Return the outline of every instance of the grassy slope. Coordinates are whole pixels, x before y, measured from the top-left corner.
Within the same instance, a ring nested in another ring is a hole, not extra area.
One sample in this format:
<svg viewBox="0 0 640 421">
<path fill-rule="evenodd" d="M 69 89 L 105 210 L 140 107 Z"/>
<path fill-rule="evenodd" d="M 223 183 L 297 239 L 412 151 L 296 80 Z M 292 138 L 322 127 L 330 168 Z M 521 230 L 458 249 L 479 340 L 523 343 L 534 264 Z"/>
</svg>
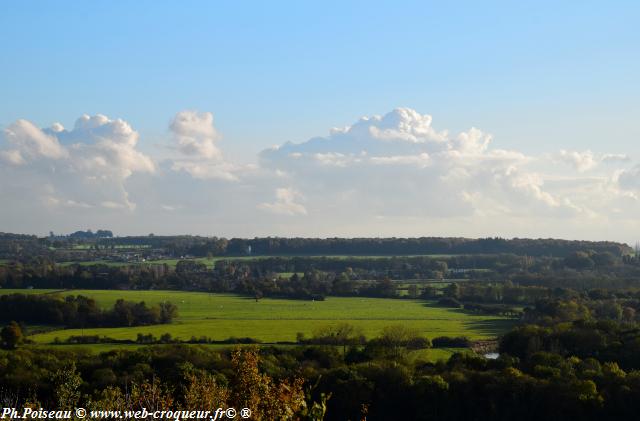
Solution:
<svg viewBox="0 0 640 421">
<path fill-rule="evenodd" d="M 205 336 L 220 340 L 232 337 L 251 337 L 267 342 L 294 341 L 298 332 L 304 332 L 308 337 L 318 327 L 347 321 L 361 328 L 367 337 L 376 337 L 384 326 L 400 324 L 418 329 L 429 338 L 442 335 L 455 336 L 463 335 L 476 339 L 492 337 L 509 328 L 514 322 L 503 318 L 468 314 L 460 310 L 442 308 L 417 300 L 330 297 L 324 302 L 277 299 L 263 299 L 258 302 L 252 299 L 228 294 L 213 294 L 194 292 L 166 291 L 111 291 L 73 290 L 58 294 L 79 294 L 94 297 L 102 307 L 111 307 L 118 297 L 133 301 L 145 301 L 148 305 L 170 300 L 179 307 L 179 316 L 172 324 L 125 328 L 79 329 L 65 329 L 35 335 L 31 338 L 39 343 L 51 343 L 56 336 L 62 340 L 71 335 L 99 335 L 119 339 L 134 339 L 138 333 L 160 335 L 170 333 L 175 337 L 186 340 L 194 336 Z M 46 291 L 30 290 L 0 290 L 0 294 L 15 292 L 37 293 Z"/>
</svg>

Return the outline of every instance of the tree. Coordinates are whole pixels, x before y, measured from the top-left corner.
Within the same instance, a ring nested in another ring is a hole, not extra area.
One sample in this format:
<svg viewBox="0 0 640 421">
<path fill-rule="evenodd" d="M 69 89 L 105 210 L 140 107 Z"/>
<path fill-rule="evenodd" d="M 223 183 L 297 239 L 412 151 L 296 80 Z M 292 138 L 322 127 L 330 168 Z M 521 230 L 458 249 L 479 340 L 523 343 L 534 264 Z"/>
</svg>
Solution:
<svg viewBox="0 0 640 421">
<path fill-rule="evenodd" d="M 178 314 L 178 307 L 170 302 L 164 302 L 159 304 L 160 312 L 160 323 L 170 323 Z"/>
<path fill-rule="evenodd" d="M 332 295 L 343 295 L 347 296 L 349 295 L 353 295 L 355 291 L 355 282 L 351 281 L 348 275 L 344 272 L 342 272 L 333 280 L 332 291 Z"/>
<path fill-rule="evenodd" d="M 397 294 L 396 287 L 392 281 L 387 277 L 382 280 L 377 281 L 375 285 L 375 289 L 377 296 L 382 297 L 395 297 Z"/>
<path fill-rule="evenodd" d="M 304 382 L 301 378 L 297 378 L 292 381 L 284 380 L 277 383 L 273 378 L 260 372 L 258 366 L 260 358 L 257 349 L 235 349 L 232 354 L 232 365 L 236 375 L 231 383 L 230 404 L 236 408 L 252 408 L 251 420 L 300 419 L 296 416 L 306 409 L 305 395 L 303 386 Z"/>
<path fill-rule="evenodd" d="M 59 409 L 69 410 L 74 408 L 77 406 L 81 396 L 80 387 L 82 384 L 82 379 L 76 370 L 75 362 L 71 361 L 68 366 L 58 371 L 53 375 L 52 382 L 56 387 L 56 395 L 57 405 Z"/>
<path fill-rule="evenodd" d="M 364 336 L 362 330 L 348 323 L 341 323 L 332 326 L 330 325 L 322 327 L 315 332 L 313 339 L 316 343 L 341 346 L 343 347 L 343 355 L 346 355 L 346 347 L 349 345 L 355 345 L 364 342 Z"/>
<path fill-rule="evenodd" d="M 17 322 L 12 321 L 0 331 L 0 338 L 2 342 L 2 346 L 6 349 L 15 349 L 23 340 L 23 334 L 21 329 Z"/>
<path fill-rule="evenodd" d="M 620 304 L 612 301 L 605 301 L 599 306 L 598 313 L 599 317 L 613 320 L 618 321 L 623 318 L 623 309 Z"/>
<path fill-rule="evenodd" d="M 636 316 L 636 310 L 630 307 L 624 307 L 622 317 L 625 322 L 632 322 L 634 321 Z"/>
<path fill-rule="evenodd" d="M 263 298 L 264 295 L 263 295 L 262 291 L 258 290 L 256 290 L 254 294 L 254 296 L 255 302 L 259 302 L 259 300 Z"/>
<path fill-rule="evenodd" d="M 570 268 L 579 270 L 592 269 L 595 265 L 594 261 L 591 258 L 588 253 L 578 251 L 571 254 L 564 258 L 564 265 Z"/>
<path fill-rule="evenodd" d="M 211 374 L 204 370 L 196 370 L 189 362 L 185 375 L 186 384 L 184 395 L 184 409 L 189 410 L 202 410 L 210 408 L 227 407 L 230 392 L 228 388 L 219 384 L 215 377 Z"/>
<path fill-rule="evenodd" d="M 600 253 L 596 253 L 591 256 L 591 258 L 594 262 L 596 266 L 604 267 L 615 265 L 616 261 L 615 257 L 612 253 L 608 252 L 604 252 Z"/>
<path fill-rule="evenodd" d="M 434 266 L 434 270 L 438 271 L 444 274 L 446 274 L 448 271 L 449 270 L 448 265 L 446 261 L 435 261 L 433 265 Z"/>
<path fill-rule="evenodd" d="M 132 326 L 134 321 L 134 317 L 132 309 L 129 303 L 122 299 L 118 299 L 114 305 L 113 312 L 118 325 L 123 326 Z"/>
<path fill-rule="evenodd" d="M 444 292 L 443 290 L 445 296 L 458 299 L 460 296 L 460 288 L 458 284 L 456 283 L 450 283 L 445 289 L 444 287 Z"/>
<path fill-rule="evenodd" d="M 421 296 L 422 298 L 429 299 L 436 297 L 438 292 L 437 288 L 431 285 L 428 285 L 423 288 Z"/>
<path fill-rule="evenodd" d="M 206 264 L 202 262 L 195 260 L 179 260 L 176 265 L 176 273 L 180 274 L 183 273 L 202 272 L 206 272 L 207 268 Z"/>
<path fill-rule="evenodd" d="M 383 348 L 385 356 L 389 357 L 396 360 L 403 356 L 406 349 L 416 349 L 427 348 L 431 346 L 430 341 L 422 336 L 417 329 L 409 328 L 403 325 L 384 326 L 380 337 L 370 342 L 374 347 L 379 346 Z"/>
</svg>

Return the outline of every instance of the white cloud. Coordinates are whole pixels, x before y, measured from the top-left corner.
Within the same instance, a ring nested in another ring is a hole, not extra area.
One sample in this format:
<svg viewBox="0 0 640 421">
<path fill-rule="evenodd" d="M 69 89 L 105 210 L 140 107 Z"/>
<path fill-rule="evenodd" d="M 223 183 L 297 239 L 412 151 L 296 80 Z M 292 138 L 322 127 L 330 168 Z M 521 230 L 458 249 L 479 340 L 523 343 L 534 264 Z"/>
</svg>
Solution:
<svg viewBox="0 0 640 421">
<path fill-rule="evenodd" d="M 76 122 L 72 130 L 67 130 L 57 122 L 50 128 L 41 129 L 26 120 L 18 120 L 3 131 L 3 141 L 0 145 L 0 155 L 9 166 L 0 169 L 7 176 L 9 171 L 13 176 L 9 182 L 15 184 L 23 184 L 28 196 L 39 195 L 47 206 L 59 206 L 70 208 L 86 209 L 98 206 L 112 208 L 135 209 L 135 204 L 130 201 L 124 185 L 126 180 L 135 173 L 155 173 L 155 164 L 151 158 L 137 150 L 138 134 L 128 123 L 120 119 L 113 120 L 99 114 L 94 116 L 83 115 Z"/>
<path fill-rule="evenodd" d="M 0 196 L 5 199 L 0 215 L 4 231 L 69 230 L 95 225 L 110 226 L 119 233 L 180 232 L 225 235 L 472 235 L 567 236 L 584 238 L 584 233 L 603 233 L 632 231 L 640 206 L 640 171 L 627 155 L 565 150 L 538 156 L 493 147 L 491 135 L 475 127 L 456 134 L 434 129 L 432 117 L 403 107 L 381 116 L 363 117 L 350 126 L 331 130 L 327 136 L 315 137 L 301 143 L 286 143 L 261 152 L 258 165 L 240 165 L 227 160 L 219 146 L 221 138 L 211 113 L 192 111 L 177 112 L 169 126 L 170 154 L 157 161 L 138 147 L 140 135 L 126 121 L 99 115 L 82 115 L 70 130 L 58 123 L 43 129 L 21 119 L 5 128 L 0 139 Z"/>
<path fill-rule="evenodd" d="M 374 164 L 385 165 L 415 165 L 425 167 L 430 164 L 431 160 L 430 155 L 426 153 L 422 153 L 417 155 L 399 155 L 378 157 L 374 157 L 370 158 L 370 162 Z"/>
<path fill-rule="evenodd" d="M 176 205 L 162 204 L 161 203 L 160 208 L 168 212 L 174 212 L 179 210 L 183 208 L 181 205 Z"/>
<path fill-rule="evenodd" d="M 19 150 L 5 150 L 0 152 L 0 157 L 7 163 L 15 165 L 21 165 L 26 162 Z"/>
<path fill-rule="evenodd" d="M 636 192 L 640 192 L 640 164 L 630 169 L 620 171 L 616 176 L 617 181 L 620 188 L 624 190 L 632 191 Z"/>
<path fill-rule="evenodd" d="M 240 169 L 231 163 L 205 160 L 174 160 L 171 169 L 175 171 L 183 171 L 189 174 L 194 178 L 203 180 L 210 179 L 218 179 L 232 181 L 238 180 L 238 176 L 234 173 Z"/>
<path fill-rule="evenodd" d="M 218 138 L 218 135 L 213 123 L 213 114 L 209 112 L 201 112 L 186 110 L 176 114 L 170 125 L 170 129 L 175 137 L 178 149 L 184 155 L 200 158 L 209 159 L 222 159 L 221 153 L 215 143 Z"/>
<path fill-rule="evenodd" d="M 606 163 L 624 163 L 629 162 L 632 160 L 631 159 L 628 155 L 624 154 L 614 154 L 608 153 L 610 154 L 604 154 L 601 158 L 601 162 Z"/>
<path fill-rule="evenodd" d="M 344 213 L 351 212 L 355 218 L 358 212 L 369 212 L 381 216 L 398 214 L 423 218 L 492 213 L 498 208 L 512 213 L 521 214 L 533 209 L 540 213 L 572 215 L 579 210 L 571 201 L 561 199 L 545 189 L 543 177 L 526 168 L 534 160 L 519 152 L 490 148 L 491 136 L 475 127 L 451 137 L 447 131 L 437 131 L 431 126 L 432 118 L 407 109 L 397 109 L 382 117 L 362 118 L 352 126 L 332 130 L 327 138 L 314 138 L 299 144 L 288 143 L 265 151 L 261 154 L 263 166 L 284 171 L 290 175 L 293 185 L 313 202 L 320 202 L 319 206 L 327 207 L 326 203 L 340 204 Z M 345 191 L 351 191 L 346 200 L 341 193 Z M 490 203 L 492 210 L 480 208 Z M 483 200 L 469 200 L 483 196 Z"/>
<path fill-rule="evenodd" d="M 68 154 L 66 150 L 62 147 L 55 136 L 49 135 L 38 128 L 32 123 L 26 120 L 21 119 L 7 127 L 4 131 L 4 139 L 15 149 L 10 149 L 4 152 L 4 156 L 10 158 L 10 161 L 15 164 L 23 164 L 26 160 L 47 159 L 58 159 L 65 158 Z"/>
<path fill-rule="evenodd" d="M 351 154 L 347 155 L 341 153 L 329 152 L 327 153 L 317 153 L 313 154 L 313 158 L 318 164 L 326 166 L 345 167 L 354 163 L 362 162 L 360 157 Z M 292 156 L 295 160 L 298 158 L 303 155 L 298 155 L 293 152 Z"/>
<path fill-rule="evenodd" d="M 233 181 L 238 180 L 236 173 L 242 171 L 241 167 L 225 161 L 222 153 L 216 144 L 220 137 L 214 126 L 212 113 L 186 110 L 177 113 L 169 127 L 177 147 L 180 156 L 173 158 L 171 167 L 172 171 L 184 171 L 194 178 L 203 180 L 214 179 Z"/>
<path fill-rule="evenodd" d="M 592 170 L 600 164 L 621 164 L 630 162 L 631 160 L 629 156 L 625 154 L 617 154 L 609 153 L 598 156 L 589 150 L 581 151 L 575 151 L 561 150 L 557 156 L 557 159 L 571 166 L 579 172 L 584 172 Z"/>
<path fill-rule="evenodd" d="M 559 158 L 564 162 L 574 167 L 578 172 L 584 172 L 594 168 L 597 164 L 597 160 L 595 158 L 593 153 L 589 150 L 583 151 L 584 152 L 573 151 L 561 150 L 559 154 Z"/>
<path fill-rule="evenodd" d="M 276 201 L 272 203 L 262 203 L 258 205 L 258 208 L 264 210 L 277 214 L 293 216 L 294 215 L 306 215 L 308 210 L 302 205 L 295 202 L 296 198 L 300 196 L 296 191 L 290 188 L 278 188 L 276 191 Z"/>
<path fill-rule="evenodd" d="M 480 130 L 472 127 L 468 132 L 463 132 L 451 141 L 450 149 L 466 154 L 472 154 L 479 155 L 484 153 L 487 149 L 492 139 L 492 136 L 484 133 Z"/>
</svg>

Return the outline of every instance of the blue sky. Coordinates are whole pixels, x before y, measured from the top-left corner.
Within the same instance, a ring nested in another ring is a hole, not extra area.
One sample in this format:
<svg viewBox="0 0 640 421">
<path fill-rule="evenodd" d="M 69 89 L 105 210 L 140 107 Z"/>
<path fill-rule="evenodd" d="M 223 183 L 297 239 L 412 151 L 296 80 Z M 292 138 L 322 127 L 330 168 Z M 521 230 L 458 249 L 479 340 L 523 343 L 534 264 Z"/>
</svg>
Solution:
<svg viewBox="0 0 640 421">
<path fill-rule="evenodd" d="M 554 173 L 551 167 L 573 160 L 580 173 L 579 182 L 597 179 L 602 183 L 617 183 L 622 171 L 631 171 L 640 155 L 640 82 L 640 31 L 636 30 L 640 15 L 640 3 L 583 1 L 551 2 L 395 2 L 334 1 L 312 2 L 6 1 L 0 7 L 0 96 L 0 127 L 5 129 L 7 160 L 23 169 L 36 152 L 26 149 L 34 130 L 15 124 L 22 118 L 43 129 L 58 121 L 69 129 L 80 116 L 102 114 L 111 119 L 123 119 L 137 134 L 135 149 L 149 157 L 152 167 L 124 168 L 112 190 L 123 197 L 82 202 L 71 189 L 65 198 L 50 196 L 55 203 L 85 204 L 89 210 L 98 203 L 123 204 L 130 216 L 104 215 L 103 225 L 124 220 L 121 231 L 133 231 L 141 225 L 131 205 L 143 173 L 166 174 L 177 167 L 196 179 L 162 181 L 198 195 L 227 188 L 203 182 L 202 172 L 238 182 L 230 191 L 235 198 L 243 188 L 271 192 L 255 203 L 238 200 L 253 210 L 292 210 L 285 205 L 308 200 L 305 213 L 293 211 L 295 217 L 314 216 L 310 206 L 320 192 L 312 190 L 318 183 L 298 181 L 303 176 L 281 161 L 268 168 L 261 160 L 261 150 L 290 141 L 300 143 L 317 136 L 328 136 L 331 128 L 352 125 L 362 116 L 384 115 L 401 106 L 433 117 L 432 127 L 437 131 L 448 129 L 452 143 L 457 133 L 476 127 L 492 135 L 491 148 L 522 153 L 528 166 L 538 163 L 523 174 L 544 193 L 557 188 L 558 180 L 578 176 L 569 170 Z M 568 199 L 586 215 L 594 212 L 611 222 L 614 216 L 596 210 L 591 198 L 551 191 L 556 207 Z M 532 224 L 526 219 L 497 233 L 507 235 L 533 235 L 533 227 L 550 236 L 562 222 Z M 497 225 L 487 222 L 485 231 L 449 229 L 449 225 L 431 221 L 419 234 L 430 233 L 434 223 L 440 233 L 479 235 L 496 231 Z M 16 206 L 0 230 L 15 231 L 34 226 L 22 219 L 24 207 Z M 219 160 L 215 170 L 199 168 L 176 163 L 196 150 L 204 155 L 195 158 Z M 183 110 L 211 113 L 213 121 L 198 112 L 187 118 L 198 128 L 168 128 Z M 611 232 L 604 223 L 587 234 L 570 229 L 561 236 L 598 237 Z M 602 168 L 588 162 L 605 162 L 611 154 L 626 155 L 624 166 Z M 51 229 L 70 229 L 75 221 L 50 212 Z M 209 234 L 205 214 L 201 220 L 175 229 Z M 227 234 L 249 234 L 258 228 L 239 233 L 236 222 L 222 217 L 220 230 Z M 272 229 L 260 233 L 286 233 L 290 220 L 264 220 Z M 367 234 L 366 225 L 358 231 L 322 229 L 318 234 Z M 261 185 L 267 171 L 292 177 Z M 55 144 L 46 159 L 71 159 L 73 154 L 57 151 Z M 465 184 L 458 192 L 468 198 L 484 189 Z M 154 204 L 187 212 L 187 204 Z M 195 131 L 198 147 L 190 150 L 186 140 Z M 442 151 L 427 147 L 410 153 L 438 154 Z M 346 216 L 320 210 L 333 222 Z M 315 234 L 303 228 L 310 222 L 301 219 L 298 234 Z M 491 210 L 501 208 L 502 200 L 492 196 Z M 400 215 L 375 213 L 370 218 L 396 218 Z M 491 214 L 474 201 L 474 213 Z M 84 131 L 58 137 L 78 140 Z M 399 117 L 422 125 L 411 113 Z M 234 171 L 244 174 L 256 171 L 249 179 L 230 174 Z M 66 188 L 53 184 L 48 191 L 62 192 Z M 285 207 L 260 206 L 280 200 Z M 326 174 L 305 175 L 325 182 Z M 616 203 L 623 213 L 636 208 Z M 171 156 L 176 149 L 185 155 L 179 159 Z M 343 194 L 357 187 L 345 184 Z M 434 134 L 418 140 L 433 142 Z M 17 187 L 4 184 L 5 193 Z M 398 233 L 410 231 L 397 224 Z"/>
<path fill-rule="evenodd" d="M 536 151 L 558 143 L 598 150 L 607 136 L 607 146 L 634 147 L 640 131 L 633 121 L 639 111 L 640 33 L 637 29 L 640 5 L 636 2 L 341 2 L 155 2 L 47 2 L 3 2 L 0 24 L 2 51 L 0 125 L 25 117 L 44 126 L 58 120 L 70 124 L 82 113 L 100 113 L 129 120 L 142 134 L 154 138 L 164 134 L 166 123 L 176 111 L 187 108 L 213 111 L 218 126 L 234 155 L 290 140 L 299 141 L 324 133 L 333 125 L 345 125 L 361 115 L 381 113 L 403 105 L 434 115 L 436 126 L 462 130 L 473 125 L 493 132 L 497 144 Z"/>
</svg>

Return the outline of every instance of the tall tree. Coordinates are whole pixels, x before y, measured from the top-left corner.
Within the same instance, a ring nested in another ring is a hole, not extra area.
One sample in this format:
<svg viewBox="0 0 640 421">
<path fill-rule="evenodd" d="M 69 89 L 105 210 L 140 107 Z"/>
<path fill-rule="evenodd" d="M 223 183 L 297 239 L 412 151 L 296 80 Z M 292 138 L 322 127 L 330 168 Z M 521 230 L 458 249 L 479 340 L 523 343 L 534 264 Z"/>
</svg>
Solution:
<svg viewBox="0 0 640 421">
<path fill-rule="evenodd" d="M 2 342 L 2 346 L 6 349 L 16 349 L 17 345 L 21 343 L 23 339 L 23 335 L 22 330 L 17 322 L 12 321 L 0 331 L 0 338 Z"/>
</svg>

